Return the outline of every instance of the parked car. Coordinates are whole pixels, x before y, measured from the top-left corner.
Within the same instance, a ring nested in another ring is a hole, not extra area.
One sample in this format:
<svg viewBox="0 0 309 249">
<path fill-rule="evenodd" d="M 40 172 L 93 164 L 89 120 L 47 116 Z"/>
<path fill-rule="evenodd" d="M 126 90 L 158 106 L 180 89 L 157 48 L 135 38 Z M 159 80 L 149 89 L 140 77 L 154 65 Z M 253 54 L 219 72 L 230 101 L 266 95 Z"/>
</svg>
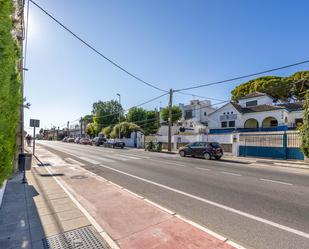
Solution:
<svg viewBox="0 0 309 249">
<path fill-rule="evenodd" d="M 180 148 L 179 151 L 180 156 L 184 157 L 187 156 L 199 157 L 203 157 L 208 160 L 212 159 L 213 158 L 217 160 L 219 160 L 223 155 L 223 150 L 220 144 L 216 142 L 194 142 Z"/>
<path fill-rule="evenodd" d="M 64 137 L 62 140 L 62 142 L 67 142 L 68 137 Z"/>
<path fill-rule="evenodd" d="M 83 138 L 81 139 L 80 139 L 79 143 L 85 145 L 92 145 L 91 140 L 88 138 Z"/>
<path fill-rule="evenodd" d="M 114 139 L 109 139 L 103 144 L 105 147 L 109 147 L 114 148 L 118 147 L 122 149 L 125 147 L 125 143 L 123 141 Z"/>
<path fill-rule="evenodd" d="M 78 142 L 82 139 L 80 137 L 76 137 L 78 138 L 75 138 L 74 142 L 76 143 L 80 143 Z"/>
<path fill-rule="evenodd" d="M 74 140 L 76 139 L 72 138 L 67 138 L 66 142 L 70 143 L 74 143 Z"/>
<path fill-rule="evenodd" d="M 96 137 L 92 139 L 92 144 L 96 146 L 98 146 L 103 145 L 106 141 L 107 140 L 103 137 Z"/>
</svg>

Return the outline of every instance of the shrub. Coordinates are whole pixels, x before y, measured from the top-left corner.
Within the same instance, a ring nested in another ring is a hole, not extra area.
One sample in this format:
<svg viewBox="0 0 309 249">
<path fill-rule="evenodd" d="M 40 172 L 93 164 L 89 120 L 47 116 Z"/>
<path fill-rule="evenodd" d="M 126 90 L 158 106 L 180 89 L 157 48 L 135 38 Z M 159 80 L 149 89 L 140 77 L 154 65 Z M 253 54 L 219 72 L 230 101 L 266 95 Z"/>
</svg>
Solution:
<svg viewBox="0 0 309 249">
<path fill-rule="evenodd" d="M 19 62 L 20 54 L 20 49 L 17 44 L 17 42 L 13 37 L 11 32 L 14 28 L 11 16 L 13 12 L 13 5 L 11 0 L 2 0 L 0 3 L 0 49 L 0 118 L 0 186 L 2 185 L 3 181 L 9 177 L 12 172 L 13 168 L 14 157 L 16 152 L 16 134 L 19 118 L 19 108 L 22 103 L 21 94 L 21 82 L 17 67 L 17 63 Z"/>
</svg>

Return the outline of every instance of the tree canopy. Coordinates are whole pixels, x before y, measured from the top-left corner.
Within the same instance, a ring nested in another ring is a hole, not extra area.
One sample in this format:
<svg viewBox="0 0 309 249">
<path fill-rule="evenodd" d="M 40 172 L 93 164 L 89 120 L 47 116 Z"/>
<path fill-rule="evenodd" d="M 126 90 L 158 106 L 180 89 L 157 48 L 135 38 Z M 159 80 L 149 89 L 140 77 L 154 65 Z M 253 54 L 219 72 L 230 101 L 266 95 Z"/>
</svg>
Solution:
<svg viewBox="0 0 309 249">
<path fill-rule="evenodd" d="M 182 114 L 182 113 L 181 109 L 177 106 L 172 106 L 172 122 L 173 124 L 181 118 Z M 162 109 L 160 113 L 162 119 L 166 122 L 168 122 L 169 111 L 169 107 L 166 107 Z"/>
<path fill-rule="evenodd" d="M 287 102 L 291 100 L 297 100 L 299 101 L 304 100 L 305 93 L 309 88 L 309 71 L 299 71 L 288 77 L 270 76 L 264 76 L 244 83 L 234 88 L 231 93 L 232 95 L 232 100 L 236 101 L 240 98 L 250 93 L 257 92 L 255 91 L 266 93 L 272 97 L 273 97 L 275 101 L 282 101 Z"/>
<path fill-rule="evenodd" d="M 133 123 L 146 120 L 147 116 L 147 111 L 145 109 L 136 107 L 134 107 L 129 110 L 127 115 L 126 118 L 128 122 L 133 122 Z"/>
<path fill-rule="evenodd" d="M 94 123 L 96 124 L 99 131 L 103 128 L 108 126 L 117 124 L 119 122 L 119 118 L 122 119 L 123 115 L 123 109 L 120 103 L 114 100 L 104 102 L 100 101 L 96 102 L 93 105 L 93 109 L 92 111 Z"/>
<path fill-rule="evenodd" d="M 302 138 L 302 144 L 301 148 L 305 155 L 305 156 L 309 157 L 309 90 L 308 90 L 305 96 L 304 111 L 303 125 L 302 126 L 300 129 L 300 133 Z"/>
<path fill-rule="evenodd" d="M 140 126 L 137 125 L 133 123 L 127 122 L 122 122 L 122 123 L 115 125 L 113 129 L 110 134 L 110 137 L 115 138 L 117 138 L 119 135 L 119 129 L 120 131 L 120 136 L 121 138 L 126 137 L 124 138 L 129 138 L 132 132 L 136 131 L 140 131 L 143 132 L 143 131 Z"/>
</svg>

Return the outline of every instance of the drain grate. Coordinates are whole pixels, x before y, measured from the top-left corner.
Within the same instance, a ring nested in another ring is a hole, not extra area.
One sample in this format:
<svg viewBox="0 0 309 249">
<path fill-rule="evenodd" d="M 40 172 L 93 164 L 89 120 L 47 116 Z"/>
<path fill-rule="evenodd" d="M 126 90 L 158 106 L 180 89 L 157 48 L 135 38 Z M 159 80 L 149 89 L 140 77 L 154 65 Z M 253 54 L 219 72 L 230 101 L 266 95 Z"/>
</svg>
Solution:
<svg viewBox="0 0 309 249">
<path fill-rule="evenodd" d="M 111 248 L 105 244 L 94 229 L 94 228 L 90 226 L 86 226 L 78 229 L 73 230 L 57 235 L 56 235 L 43 239 L 43 244 L 45 249 L 106 249 Z"/>
</svg>

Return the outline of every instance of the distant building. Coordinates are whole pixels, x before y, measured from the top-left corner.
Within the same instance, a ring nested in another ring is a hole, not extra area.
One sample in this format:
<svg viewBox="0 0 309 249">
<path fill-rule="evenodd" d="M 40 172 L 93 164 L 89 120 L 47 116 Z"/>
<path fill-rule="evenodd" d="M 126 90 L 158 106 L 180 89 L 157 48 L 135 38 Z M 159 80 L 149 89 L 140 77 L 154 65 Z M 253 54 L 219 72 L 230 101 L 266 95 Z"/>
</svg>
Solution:
<svg viewBox="0 0 309 249">
<path fill-rule="evenodd" d="M 181 127 L 188 131 L 192 131 L 195 133 L 202 133 L 206 132 L 210 119 L 209 120 L 209 115 L 215 111 L 217 110 L 213 107 L 210 100 L 202 100 L 204 101 L 196 100 L 191 100 L 189 104 L 185 105 L 186 104 L 179 104 L 179 106 L 182 111 L 182 118 L 179 120 Z"/>
</svg>

